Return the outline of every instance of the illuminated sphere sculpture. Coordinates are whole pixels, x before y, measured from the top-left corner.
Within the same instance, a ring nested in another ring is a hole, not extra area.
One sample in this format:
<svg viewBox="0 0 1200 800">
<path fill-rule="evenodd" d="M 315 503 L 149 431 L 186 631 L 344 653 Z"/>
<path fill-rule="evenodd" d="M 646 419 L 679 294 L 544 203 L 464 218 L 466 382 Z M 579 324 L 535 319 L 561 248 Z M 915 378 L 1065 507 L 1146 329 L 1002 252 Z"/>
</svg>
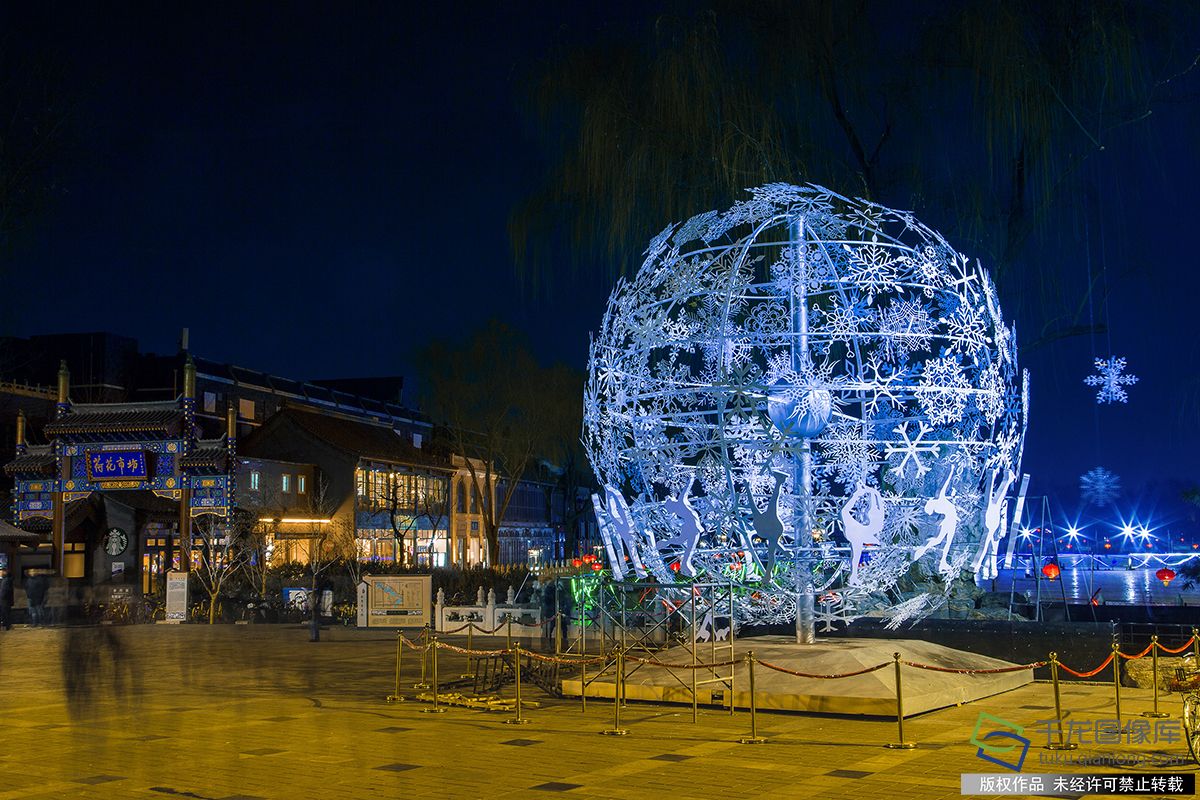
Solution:
<svg viewBox="0 0 1200 800">
<path fill-rule="evenodd" d="M 1002 318 L 993 283 L 986 272 L 909 214 L 835 194 L 821 187 L 772 184 L 757 189 L 725 213 L 707 212 L 655 236 L 635 277 L 618 282 L 592 345 L 585 399 L 584 442 L 604 492 L 595 503 L 612 570 L 620 577 L 652 576 L 657 583 L 732 582 L 738 587 L 739 622 L 792 619 L 803 591 L 834 601 L 850 617 L 871 608 L 898 608 L 900 616 L 918 616 L 938 606 L 936 592 L 901 591 L 896 582 L 919 559 L 926 575 L 948 587 L 962 572 L 993 573 L 1003 519 L 1003 501 L 1019 468 L 1026 419 L 1027 379 L 1017 367 L 1014 330 Z"/>
</svg>

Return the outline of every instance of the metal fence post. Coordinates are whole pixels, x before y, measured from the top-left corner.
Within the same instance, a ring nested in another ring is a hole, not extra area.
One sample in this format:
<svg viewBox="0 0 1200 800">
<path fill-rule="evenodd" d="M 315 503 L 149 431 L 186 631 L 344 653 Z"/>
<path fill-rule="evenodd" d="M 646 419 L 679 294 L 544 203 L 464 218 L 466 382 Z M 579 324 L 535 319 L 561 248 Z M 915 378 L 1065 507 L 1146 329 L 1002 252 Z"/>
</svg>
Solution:
<svg viewBox="0 0 1200 800">
<path fill-rule="evenodd" d="M 616 681 L 614 685 L 614 723 L 612 728 L 601 731 L 601 735 L 616 736 L 623 736 L 629 734 L 628 730 L 621 728 L 620 712 L 621 706 L 621 690 L 623 682 L 624 668 L 624 649 L 618 646 L 616 653 Z"/>
<path fill-rule="evenodd" d="M 510 611 L 506 616 L 506 650 L 512 650 L 512 615 Z"/>
<path fill-rule="evenodd" d="M 885 744 L 887 749 L 912 749 L 916 748 L 916 743 L 906 741 L 904 737 L 903 724 L 904 715 L 902 698 L 901 655 L 898 651 L 893 653 L 895 675 L 896 697 L 896 707 L 898 734 L 898 742 Z"/>
<path fill-rule="evenodd" d="M 437 638 L 435 633 L 426 648 L 432 649 L 431 660 L 433 707 L 421 709 L 422 713 L 444 713 L 446 709 L 439 707 L 439 693 L 437 643 Z"/>
<path fill-rule="evenodd" d="M 755 678 L 754 666 L 756 661 L 753 651 L 749 651 L 746 656 L 749 672 L 749 681 L 751 733 L 749 737 L 744 737 L 738 740 L 741 744 L 759 744 L 766 743 L 766 738 L 758 736 L 757 732 L 756 711 Z"/>
<path fill-rule="evenodd" d="M 396 640 L 395 679 L 393 693 L 386 698 L 386 702 L 400 702 L 405 700 L 401 693 L 402 648 L 403 637 L 402 632 L 398 630 Z"/>
<path fill-rule="evenodd" d="M 1122 723 L 1121 716 L 1120 673 L 1120 657 L 1119 644 L 1115 639 L 1112 643 L 1113 671 L 1113 681 L 1115 702 L 1116 724 L 1116 728 L 1115 733 L 1125 733 L 1125 727 Z"/>
<path fill-rule="evenodd" d="M 516 691 L 515 716 L 504 721 L 505 724 L 513 724 L 517 725 L 528 724 L 529 720 L 523 718 L 522 713 L 522 693 L 521 670 L 521 649 L 519 643 L 515 650 L 515 655 L 514 670 Z"/>
<path fill-rule="evenodd" d="M 427 680 L 427 661 L 429 649 L 428 644 L 428 625 L 422 630 L 421 635 L 425 637 L 425 645 L 421 651 L 421 670 L 420 679 L 417 683 L 413 685 L 413 689 L 427 689 L 431 687 Z"/>
<path fill-rule="evenodd" d="M 1153 710 L 1142 712 L 1142 716 L 1153 718 L 1166 718 L 1171 715 L 1166 712 L 1159 711 L 1159 685 L 1158 652 L 1159 647 L 1157 633 L 1151 636 L 1152 667 L 1153 673 Z"/>
<path fill-rule="evenodd" d="M 1058 734 L 1058 742 L 1049 742 L 1043 748 L 1051 750 L 1073 750 L 1079 746 L 1074 742 L 1066 741 L 1062 726 L 1062 718 L 1058 669 L 1058 660 L 1056 651 L 1049 654 Z"/>
<path fill-rule="evenodd" d="M 1195 668 L 1200 669 L 1200 632 L 1196 627 L 1192 627 L 1192 634 L 1193 656 L 1195 660 Z"/>
</svg>

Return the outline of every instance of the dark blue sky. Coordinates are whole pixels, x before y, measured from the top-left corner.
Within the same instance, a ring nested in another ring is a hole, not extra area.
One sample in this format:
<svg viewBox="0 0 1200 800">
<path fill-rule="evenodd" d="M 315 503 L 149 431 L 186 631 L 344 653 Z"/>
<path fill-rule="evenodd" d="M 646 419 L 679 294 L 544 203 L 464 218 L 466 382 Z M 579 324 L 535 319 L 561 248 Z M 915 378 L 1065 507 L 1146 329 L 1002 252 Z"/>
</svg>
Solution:
<svg viewBox="0 0 1200 800">
<path fill-rule="evenodd" d="M 406 373 L 412 350 L 435 335 L 471 327 L 494 315 L 530 333 L 542 358 L 584 364 L 588 331 L 597 326 L 611 282 L 602 276 L 562 283 L 550 298 L 531 299 L 514 273 L 505 225 L 512 205 L 537 180 L 544 162 L 521 99 L 521 78 L 559 37 L 632 24 L 633 15 L 609 4 L 591 10 L 556 4 L 472 8 L 389 4 L 235 4 L 197 7 L 57 4 L 0 7 L 0 26 L 7 41 L 54 55 L 77 99 L 72 144 L 53 168 L 61 194 L 7 276 L 4 331 L 19 334 L 102 329 L 137 337 L 145 349 L 173 352 L 180 327 L 190 327 L 193 349 L 209 357 L 299 378 Z M 1104 154 L 1088 162 L 1095 188 L 1089 235 L 1067 229 L 1043 270 L 1108 264 L 1112 350 L 1140 377 L 1127 406 L 1096 407 L 1083 381 L 1094 355 L 1108 356 L 1109 340 L 1069 339 L 1022 357 L 1033 374 L 1032 418 L 1026 464 L 1038 487 L 1074 495 L 1080 473 L 1102 464 L 1123 477 L 1129 504 L 1151 483 L 1200 483 L 1200 350 L 1196 338 L 1200 286 L 1192 231 L 1198 217 L 1195 101 L 1155 107 L 1154 118 L 1115 133 Z M 940 223 L 917 207 L 917 216 L 936 228 Z"/>
</svg>

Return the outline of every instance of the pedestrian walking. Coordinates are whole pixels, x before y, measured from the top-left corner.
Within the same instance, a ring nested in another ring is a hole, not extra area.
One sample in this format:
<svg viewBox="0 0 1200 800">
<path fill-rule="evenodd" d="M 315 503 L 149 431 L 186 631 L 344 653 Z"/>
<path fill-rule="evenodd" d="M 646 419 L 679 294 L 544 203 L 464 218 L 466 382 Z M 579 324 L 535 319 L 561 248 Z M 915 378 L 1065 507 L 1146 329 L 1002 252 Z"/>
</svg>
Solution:
<svg viewBox="0 0 1200 800">
<path fill-rule="evenodd" d="M 12 625 L 11 620 L 13 597 L 13 584 L 7 568 L 0 568 L 0 626 L 5 630 L 11 630 Z"/>
<path fill-rule="evenodd" d="M 45 605 L 49 581 L 43 570 L 32 570 L 25 583 L 26 593 L 29 607 L 30 623 L 32 627 L 43 626 L 47 624 Z"/>
</svg>

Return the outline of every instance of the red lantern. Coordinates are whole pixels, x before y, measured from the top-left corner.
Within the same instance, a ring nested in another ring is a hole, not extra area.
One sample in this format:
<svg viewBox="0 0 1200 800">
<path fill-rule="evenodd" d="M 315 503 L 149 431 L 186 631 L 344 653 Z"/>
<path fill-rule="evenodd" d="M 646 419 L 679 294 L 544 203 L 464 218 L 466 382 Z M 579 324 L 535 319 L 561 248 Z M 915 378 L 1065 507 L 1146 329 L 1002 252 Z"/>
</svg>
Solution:
<svg viewBox="0 0 1200 800">
<path fill-rule="evenodd" d="M 1042 568 L 1042 572 L 1048 579 L 1052 581 L 1058 578 L 1061 573 L 1060 567 L 1052 562 L 1047 564 Z"/>
<path fill-rule="evenodd" d="M 1169 584 L 1176 576 L 1175 571 L 1165 567 L 1160 569 L 1156 573 L 1156 577 L 1163 583 L 1164 587 L 1169 585 Z"/>
<path fill-rule="evenodd" d="M 1110 542 L 1105 542 L 1104 545 L 1104 549 L 1111 549 L 1111 545 L 1112 546 Z"/>
<path fill-rule="evenodd" d="M 603 568 L 601 564 L 593 562 L 591 565 L 593 571 L 599 571 Z"/>
<path fill-rule="evenodd" d="M 675 572 L 679 572 L 681 568 L 681 564 L 677 561 L 670 564 L 670 569 Z"/>
<path fill-rule="evenodd" d="M 584 563 L 582 559 L 578 558 L 574 558 L 571 563 L 574 568 L 579 569 L 582 565 Z"/>
</svg>

